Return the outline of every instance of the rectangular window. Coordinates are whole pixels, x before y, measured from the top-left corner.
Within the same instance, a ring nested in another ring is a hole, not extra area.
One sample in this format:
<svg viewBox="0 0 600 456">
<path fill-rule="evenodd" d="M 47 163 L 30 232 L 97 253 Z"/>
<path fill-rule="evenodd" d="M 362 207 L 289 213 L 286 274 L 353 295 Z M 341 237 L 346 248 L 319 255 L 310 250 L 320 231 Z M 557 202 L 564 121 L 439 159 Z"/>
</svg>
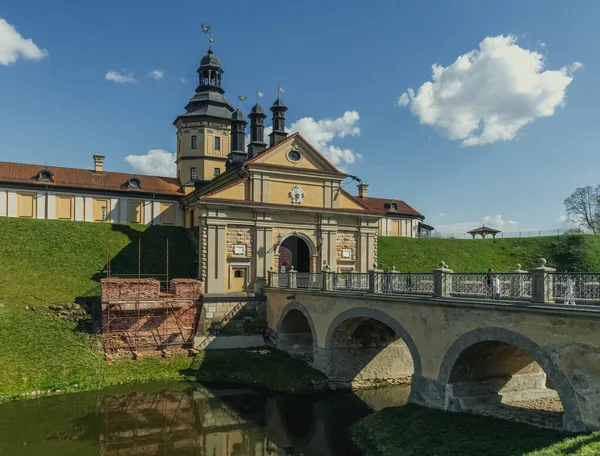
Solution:
<svg viewBox="0 0 600 456">
<path fill-rule="evenodd" d="M 139 224 L 143 223 L 143 202 L 137 201 L 129 201 L 128 212 L 128 223 L 135 223 Z"/>
<path fill-rule="evenodd" d="M 175 204 L 169 204 L 161 203 L 160 208 L 160 223 L 163 225 L 175 225 L 176 221 L 176 211 L 177 209 Z"/>
<path fill-rule="evenodd" d="M 18 194 L 18 217 L 24 217 L 35 218 L 36 212 L 36 195 L 28 193 L 26 194 Z"/>
<path fill-rule="evenodd" d="M 191 181 L 195 181 L 197 178 L 197 174 L 196 169 L 197 168 L 193 167 L 191 168 L 190 169 L 190 179 Z"/>
<path fill-rule="evenodd" d="M 109 199 L 93 199 L 93 220 L 97 222 L 105 222 L 109 220 Z"/>
<path fill-rule="evenodd" d="M 220 168 L 214 168 L 214 176 L 219 176 L 221 171 Z"/>
<path fill-rule="evenodd" d="M 195 135 L 193 136 L 191 136 L 191 147 L 192 149 L 196 149 L 197 147 L 197 136 Z"/>
<path fill-rule="evenodd" d="M 67 220 L 72 220 L 73 218 L 74 198 L 71 196 L 60 196 L 56 195 L 56 213 L 58 219 Z"/>
<path fill-rule="evenodd" d="M 217 137 L 214 138 L 214 150 L 220 150 L 221 148 L 221 138 L 217 136 Z"/>
</svg>

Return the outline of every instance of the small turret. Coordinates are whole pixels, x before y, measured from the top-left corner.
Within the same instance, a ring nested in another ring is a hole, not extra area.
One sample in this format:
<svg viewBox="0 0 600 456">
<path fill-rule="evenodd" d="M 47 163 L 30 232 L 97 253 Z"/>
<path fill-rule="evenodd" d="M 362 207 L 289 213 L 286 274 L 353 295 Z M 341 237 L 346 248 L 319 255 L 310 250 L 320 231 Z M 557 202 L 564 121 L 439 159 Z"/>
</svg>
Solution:
<svg viewBox="0 0 600 456">
<path fill-rule="evenodd" d="M 267 116 L 264 111 L 261 105 L 257 102 L 251 111 L 248 117 L 250 118 L 250 143 L 248 146 L 248 158 L 251 158 L 257 155 L 266 149 L 266 144 L 264 141 L 264 120 Z"/>
<path fill-rule="evenodd" d="M 273 114 L 272 122 L 273 120 L 273 132 L 269 135 L 270 139 L 270 147 L 274 146 L 286 138 L 288 134 L 285 131 L 285 113 L 288 109 L 284 104 L 279 96 L 273 104 L 270 109 Z"/>
</svg>

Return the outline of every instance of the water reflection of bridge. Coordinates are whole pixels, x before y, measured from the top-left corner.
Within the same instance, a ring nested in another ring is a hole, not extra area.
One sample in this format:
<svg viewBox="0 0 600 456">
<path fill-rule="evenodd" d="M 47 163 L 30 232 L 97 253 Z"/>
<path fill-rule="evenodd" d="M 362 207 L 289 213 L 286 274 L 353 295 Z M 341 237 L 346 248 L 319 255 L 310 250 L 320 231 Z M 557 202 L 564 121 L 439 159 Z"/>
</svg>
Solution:
<svg viewBox="0 0 600 456">
<path fill-rule="evenodd" d="M 212 456 L 273 456 L 303 454 L 330 456 L 359 454 L 347 438 L 347 428 L 371 410 L 368 395 L 378 394 L 364 392 L 366 402 L 354 394 L 331 395 L 318 398 L 271 395 L 239 390 L 210 390 L 199 386 L 188 390 L 114 396 L 104 396 L 99 407 L 100 419 L 100 455 L 125 456 L 156 454 Z M 392 405 L 386 398 L 385 405 Z M 402 397 L 395 397 L 402 403 Z"/>
</svg>

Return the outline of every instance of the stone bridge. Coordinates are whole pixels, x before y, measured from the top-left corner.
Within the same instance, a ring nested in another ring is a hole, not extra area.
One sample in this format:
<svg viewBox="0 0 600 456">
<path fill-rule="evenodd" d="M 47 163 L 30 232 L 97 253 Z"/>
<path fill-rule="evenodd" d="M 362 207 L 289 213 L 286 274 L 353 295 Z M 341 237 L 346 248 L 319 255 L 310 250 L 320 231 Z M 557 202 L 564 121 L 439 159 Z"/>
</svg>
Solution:
<svg viewBox="0 0 600 456">
<path fill-rule="evenodd" d="M 509 301 L 491 301 L 442 297 L 390 295 L 282 288 L 265 288 L 269 326 L 276 332 L 277 346 L 281 349 L 306 358 L 312 366 L 324 372 L 333 383 L 345 387 L 384 380 L 400 383 L 412 382 L 410 402 L 449 411 L 465 411 L 478 404 L 500 403 L 559 395 L 563 408 L 563 428 L 572 431 L 586 431 L 600 429 L 600 309 L 596 307 Z"/>
</svg>

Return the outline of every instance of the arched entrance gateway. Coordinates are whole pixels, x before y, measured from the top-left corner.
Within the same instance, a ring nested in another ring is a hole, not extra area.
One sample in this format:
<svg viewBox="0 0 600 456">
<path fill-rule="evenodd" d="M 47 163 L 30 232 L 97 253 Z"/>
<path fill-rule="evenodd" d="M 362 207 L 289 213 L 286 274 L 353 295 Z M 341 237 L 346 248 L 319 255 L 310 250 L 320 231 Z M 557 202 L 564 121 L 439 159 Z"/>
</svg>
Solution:
<svg viewBox="0 0 600 456">
<path fill-rule="evenodd" d="M 292 267 L 298 272 L 311 272 L 311 251 L 307 242 L 299 236 L 291 236 L 285 239 L 284 239 L 279 248 L 279 272 L 286 272 Z"/>
</svg>

